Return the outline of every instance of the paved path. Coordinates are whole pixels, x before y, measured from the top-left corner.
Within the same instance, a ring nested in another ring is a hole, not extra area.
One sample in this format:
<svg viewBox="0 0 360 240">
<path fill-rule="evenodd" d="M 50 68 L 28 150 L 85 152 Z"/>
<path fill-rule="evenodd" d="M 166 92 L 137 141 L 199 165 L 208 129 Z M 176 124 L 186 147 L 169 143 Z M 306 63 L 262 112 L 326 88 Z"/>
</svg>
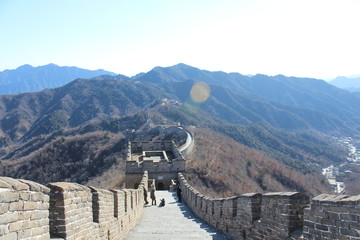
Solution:
<svg viewBox="0 0 360 240">
<path fill-rule="evenodd" d="M 175 192 L 165 191 L 156 191 L 157 202 L 159 205 L 159 199 L 165 198 L 166 204 L 164 207 L 145 205 L 144 210 L 143 217 L 140 223 L 126 236 L 125 240 L 193 240 L 205 240 L 209 239 L 222 240 L 227 240 L 228 238 L 209 225 L 203 222 L 184 204 L 176 202 L 177 197 Z"/>
</svg>

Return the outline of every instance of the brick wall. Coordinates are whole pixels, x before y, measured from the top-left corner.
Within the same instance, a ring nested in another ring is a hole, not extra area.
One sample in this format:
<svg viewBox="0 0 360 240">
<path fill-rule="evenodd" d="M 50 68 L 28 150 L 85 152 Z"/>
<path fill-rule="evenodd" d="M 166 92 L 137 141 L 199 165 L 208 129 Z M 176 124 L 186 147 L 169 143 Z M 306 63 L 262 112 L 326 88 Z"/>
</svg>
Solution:
<svg viewBox="0 0 360 240">
<path fill-rule="evenodd" d="M 185 131 L 187 132 L 188 136 L 185 144 L 179 147 L 179 151 L 184 158 L 187 158 L 192 152 L 195 146 L 195 140 L 194 136 L 190 131 L 186 130 Z"/>
<path fill-rule="evenodd" d="M 322 194 L 313 199 L 309 207 L 305 210 L 304 229 L 304 239 L 324 239 L 359 240 L 360 238 L 360 195 L 355 196 L 339 195 L 338 196 L 334 195 Z"/>
<path fill-rule="evenodd" d="M 276 239 L 280 240 L 287 239 L 303 239 L 307 240 L 314 239 L 329 239 L 360 240 L 360 195 L 356 196 L 347 196 L 343 195 L 339 196 L 323 194 L 316 197 L 310 202 L 308 196 L 297 192 L 279 192 L 262 194 L 256 193 L 250 193 L 228 198 L 220 198 L 216 199 L 207 197 L 201 194 L 186 181 L 182 174 L 179 174 L 179 179 L 182 190 L 183 199 L 195 213 L 202 219 L 218 229 L 223 231 L 236 239 Z"/>
<path fill-rule="evenodd" d="M 6 177 L 0 177 L 0 240 L 23 239 L 50 239 L 49 230 L 49 198 L 48 194 L 50 189 L 37 183 L 24 180 L 17 180 Z"/>
<path fill-rule="evenodd" d="M 59 182 L 50 184 L 46 187 L 31 181 L 21 180 L 17 180 L 5 177 L 0 177 L 0 239 L 48 239 L 52 238 L 67 239 L 123 239 L 127 232 L 135 226 L 141 219 L 144 204 L 143 189 L 147 188 L 148 176 L 146 171 L 143 177 L 138 189 L 107 190 L 84 186 L 74 183 Z"/>
</svg>

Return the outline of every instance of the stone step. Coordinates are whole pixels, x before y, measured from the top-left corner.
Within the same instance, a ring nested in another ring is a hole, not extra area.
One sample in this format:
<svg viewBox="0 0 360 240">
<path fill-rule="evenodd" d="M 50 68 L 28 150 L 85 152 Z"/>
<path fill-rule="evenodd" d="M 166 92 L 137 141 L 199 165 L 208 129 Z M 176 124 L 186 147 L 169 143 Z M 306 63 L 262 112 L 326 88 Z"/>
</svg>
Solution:
<svg viewBox="0 0 360 240">
<path fill-rule="evenodd" d="M 143 217 L 141 221 L 133 230 L 129 232 L 125 239 L 128 240 L 153 240 L 157 239 L 160 240 L 164 239 L 169 240 L 205 240 L 209 239 L 216 240 L 226 240 L 231 239 L 225 235 L 196 217 L 189 207 L 185 204 L 177 202 L 177 197 L 175 192 L 167 191 L 156 191 L 157 204 L 159 204 L 161 198 L 165 198 L 165 206 L 161 207 L 153 205 L 145 205 L 144 210 Z"/>
</svg>

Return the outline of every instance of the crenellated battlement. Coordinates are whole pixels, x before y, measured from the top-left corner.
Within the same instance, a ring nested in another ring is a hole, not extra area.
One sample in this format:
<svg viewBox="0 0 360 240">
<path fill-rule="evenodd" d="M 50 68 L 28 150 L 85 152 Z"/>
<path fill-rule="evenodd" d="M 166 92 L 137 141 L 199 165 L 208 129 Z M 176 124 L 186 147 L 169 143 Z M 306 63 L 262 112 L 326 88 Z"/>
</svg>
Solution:
<svg viewBox="0 0 360 240">
<path fill-rule="evenodd" d="M 304 239 L 312 239 L 316 238 L 329 239 L 351 239 L 353 240 L 360 239 L 360 195 L 354 196 L 321 194 L 313 199 L 309 207 L 305 209 L 304 226 Z"/>
<path fill-rule="evenodd" d="M 142 216 L 144 201 L 144 190 L 147 190 L 148 176 L 145 172 L 138 189 L 122 189 L 108 190 L 89 187 L 74 183 L 59 182 L 51 183 L 46 186 L 30 181 L 5 177 L 0 177 L 0 239 L 123 239 L 127 232 L 139 222 Z M 323 194 L 318 196 L 310 201 L 308 196 L 297 192 L 278 192 L 262 194 L 256 193 L 249 193 L 227 198 L 210 198 L 203 195 L 190 185 L 180 172 L 178 177 L 184 201 L 200 218 L 217 228 L 227 233 L 236 239 L 334 239 L 342 239 L 355 240 L 360 238 L 360 196 L 332 195 Z"/>
<path fill-rule="evenodd" d="M 202 219 L 218 229 L 227 233 L 236 239 L 305 239 L 360 239 L 360 195 L 356 196 L 345 196 L 321 195 L 310 201 L 308 196 L 297 192 L 278 192 L 262 194 L 256 193 L 249 193 L 238 196 L 226 198 L 210 198 L 205 196 L 200 193 L 189 184 L 181 173 L 179 173 L 179 180 L 183 198 L 189 207 Z"/>
<path fill-rule="evenodd" d="M 107 190 L 88 187 L 75 183 L 59 182 L 55 183 L 51 183 L 46 186 L 30 181 L 5 177 L 0 177 L 0 239 L 95 239 L 122 239 L 128 231 L 134 227 L 141 219 L 144 202 L 144 189 L 147 189 L 148 176 L 146 171 L 137 189 L 123 189 Z"/>
</svg>

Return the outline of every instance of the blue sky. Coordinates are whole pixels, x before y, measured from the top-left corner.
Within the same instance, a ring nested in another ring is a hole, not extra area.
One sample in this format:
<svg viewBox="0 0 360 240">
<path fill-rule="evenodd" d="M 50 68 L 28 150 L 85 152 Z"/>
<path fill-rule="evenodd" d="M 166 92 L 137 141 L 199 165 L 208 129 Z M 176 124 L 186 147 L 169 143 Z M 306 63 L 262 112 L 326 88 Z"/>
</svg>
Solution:
<svg viewBox="0 0 360 240">
<path fill-rule="evenodd" d="M 360 75 L 359 61 L 360 51 L 360 0 L 354 0 L 184 0 L 180 1 L 170 0 L 12 0 L 0 0 L 0 70 L 12 69 L 24 64 L 36 66 L 54 63 L 63 66 L 75 66 L 91 69 L 104 69 L 130 76 L 147 71 L 156 66 L 170 66 L 182 62 L 202 69 L 251 74 L 261 73 L 270 75 L 283 74 L 289 76 L 331 78 L 342 75 Z"/>
</svg>

